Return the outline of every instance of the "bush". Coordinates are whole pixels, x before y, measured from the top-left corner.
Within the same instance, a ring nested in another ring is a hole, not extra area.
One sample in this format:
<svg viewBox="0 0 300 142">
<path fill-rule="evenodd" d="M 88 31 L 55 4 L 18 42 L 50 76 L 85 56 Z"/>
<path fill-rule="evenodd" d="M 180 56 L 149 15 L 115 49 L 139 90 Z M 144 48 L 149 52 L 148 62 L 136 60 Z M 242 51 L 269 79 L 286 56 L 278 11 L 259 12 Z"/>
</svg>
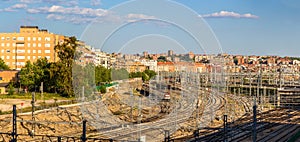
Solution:
<svg viewBox="0 0 300 142">
<path fill-rule="evenodd" d="M 99 89 L 101 93 L 106 93 L 106 87 L 102 85 L 102 87 L 101 85 Z"/>
<path fill-rule="evenodd" d="M 12 96 L 13 94 L 14 96 L 14 90 L 13 83 L 9 83 L 8 90 L 8 94 Z"/>
</svg>

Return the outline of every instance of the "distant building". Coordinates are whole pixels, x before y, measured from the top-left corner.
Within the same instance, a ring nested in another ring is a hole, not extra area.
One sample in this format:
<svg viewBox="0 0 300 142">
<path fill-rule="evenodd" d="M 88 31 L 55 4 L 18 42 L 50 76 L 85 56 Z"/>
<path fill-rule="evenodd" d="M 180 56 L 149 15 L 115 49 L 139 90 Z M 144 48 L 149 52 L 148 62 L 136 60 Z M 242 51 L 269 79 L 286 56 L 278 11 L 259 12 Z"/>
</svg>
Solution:
<svg viewBox="0 0 300 142">
<path fill-rule="evenodd" d="M 175 70 L 175 66 L 173 62 L 158 62 L 157 65 L 157 71 L 174 72 Z"/>
<path fill-rule="evenodd" d="M 75 59 L 76 64 L 84 66 L 84 65 L 91 64 L 89 63 L 95 64 L 96 60 L 95 59 L 96 56 L 94 52 L 91 51 L 91 47 L 86 45 L 84 42 L 81 41 L 77 43 L 78 45 L 77 49 L 76 50 L 77 53 L 74 54 L 81 55 Z"/>
<path fill-rule="evenodd" d="M 148 53 L 149 52 L 145 51 L 144 50 L 143 55 L 145 58 L 148 57 Z"/>
<path fill-rule="evenodd" d="M 245 61 L 244 56 L 236 56 L 237 64 L 237 65 L 241 65 L 245 63 Z"/>
<path fill-rule="evenodd" d="M 180 58 L 178 57 L 174 57 L 173 60 L 173 62 L 180 62 Z"/>
<path fill-rule="evenodd" d="M 276 63 L 276 59 L 272 57 L 271 57 L 267 59 L 267 64 L 271 66 L 275 64 Z"/>
<path fill-rule="evenodd" d="M 195 56 L 193 52 L 189 52 L 188 55 L 190 59 L 193 59 Z"/>
<path fill-rule="evenodd" d="M 95 51 L 94 55 L 95 54 L 96 55 L 95 58 L 95 65 L 99 66 L 100 65 L 108 69 L 109 68 L 111 68 L 113 64 L 116 60 L 117 59 L 110 54 L 100 51 Z"/>
<path fill-rule="evenodd" d="M 173 50 L 168 50 L 168 56 L 173 56 L 174 52 Z"/>
<path fill-rule="evenodd" d="M 126 65 L 126 70 L 129 72 L 142 72 L 146 70 L 146 66 L 145 65 L 138 61 L 128 61 L 127 63 L 126 61 L 125 67 Z"/>
<path fill-rule="evenodd" d="M 20 26 L 20 33 L 0 33 L 0 58 L 2 58 L 11 69 L 20 70 L 25 64 L 27 60 L 33 62 L 40 58 L 46 57 L 50 62 L 54 62 L 58 60 L 54 48 L 59 42 L 63 42 L 64 36 L 51 33 L 44 29 L 40 29 L 36 26 Z"/>
<path fill-rule="evenodd" d="M 157 69 L 157 61 L 155 60 L 141 60 L 141 63 L 146 66 L 146 69 L 156 71 Z"/>
</svg>

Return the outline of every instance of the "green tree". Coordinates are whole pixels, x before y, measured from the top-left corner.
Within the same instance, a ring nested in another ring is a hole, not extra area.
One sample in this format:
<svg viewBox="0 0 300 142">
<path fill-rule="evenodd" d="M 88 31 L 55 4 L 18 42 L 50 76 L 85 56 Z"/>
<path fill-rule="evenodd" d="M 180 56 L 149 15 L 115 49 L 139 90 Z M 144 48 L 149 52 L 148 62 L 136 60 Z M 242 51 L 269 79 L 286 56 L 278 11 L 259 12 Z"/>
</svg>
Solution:
<svg viewBox="0 0 300 142">
<path fill-rule="evenodd" d="M 150 79 L 150 77 L 144 72 L 142 72 L 142 79 L 145 83 L 145 81 L 149 81 Z"/>
<path fill-rule="evenodd" d="M 110 79 L 115 80 L 121 80 L 128 79 L 129 78 L 129 74 L 127 70 L 123 68 L 121 69 L 119 69 L 115 70 L 117 69 L 112 69 L 111 73 L 111 77 L 113 77 Z"/>
<path fill-rule="evenodd" d="M 13 84 L 14 83 L 10 82 L 8 88 L 8 93 L 9 95 L 13 95 L 15 91 L 14 88 Z"/>
<path fill-rule="evenodd" d="M 106 67 L 100 66 L 96 66 L 95 69 L 95 81 L 97 85 L 103 85 L 104 82 L 111 82 L 111 70 L 109 69 L 104 68 Z"/>
<path fill-rule="evenodd" d="M 150 79 L 156 75 L 156 72 L 152 70 L 145 70 L 144 73 L 145 73 L 149 76 L 149 80 Z"/>
<path fill-rule="evenodd" d="M 74 37 L 69 37 L 71 38 L 66 38 L 63 43 L 59 44 L 55 46 L 55 50 L 57 51 L 58 56 L 60 60 L 52 66 L 52 71 L 55 71 L 52 73 L 52 77 L 55 76 L 56 84 L 56 88 L 58 88 L 58 92 L 64 96 L 69 97 L 75 96 L 74 95 L 72 83 L 72 68 L 75 55 L 75 52 L 78 45 L 77 43 L 77 39 Z"/>
<path fill-rule="evenodd" d="M 9 70 L 9 66 L 5 64 L 4 60 L 1 58 L 0 59 L 0 70 Z"/>
<path fill-rule="evenodd" d="M 43 82 L 45 83 L 44 86 L 48 86 L 46 85 L 49 80 L 49 67 L 50 63 L 49 65 L 47 58 L 41 58 L 43 59 L 38 59 L 37 61 L 33 63 L 33 70 L 35 78 L 35 84 L 36 86 L 40 86 L 42 81 Z"/>
<path fill-rule="evenodd" d="M 161 56 L 156 60 L 159 62 L 166 62 L 167 61 L 165 56 Z"/>
<path fill-rule="evenodd" d="M 101 85 L 99 90 L 102 94 L 106 93 L 106 88 L 103 84 L 102 87 Z"/>
<path fill-rule="evenodd" d="M 20 81 L 21 85 L 25 87 L 26 90 L 32 90 L 34 87 L 35 83 L 34 79 L 35 80 L 34 68 L 33 63 L 32 65 L 30 61 L 27 61 L 24 67 L 21 69 L 20 74 Z"/>
</svg>

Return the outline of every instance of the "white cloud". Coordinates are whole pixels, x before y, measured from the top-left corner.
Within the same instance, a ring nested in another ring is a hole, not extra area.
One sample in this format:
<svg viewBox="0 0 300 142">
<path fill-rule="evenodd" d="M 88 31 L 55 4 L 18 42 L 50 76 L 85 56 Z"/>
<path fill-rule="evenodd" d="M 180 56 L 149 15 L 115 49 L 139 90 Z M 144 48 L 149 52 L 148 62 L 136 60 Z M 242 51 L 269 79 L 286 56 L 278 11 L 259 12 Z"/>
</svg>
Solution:
<svg viewBox="0 0 300 142">
<path fill-rule="evenodd" d="M 76 15 L 78 16 L 74 15 L 63 15 L 53 14 L 49 14 L 46 18 L 50 20 L 52 20 L 61 21 L 61 20 L 72 23 L 77 24 L 89 23 L 95 21 L 95 18 L 83 17 Z"/>
<path fill-rule="evenodd" d="M 78 0 L 20 0 L 20 2 L 25 3 L 31 4 L 34 3 L 46 3 L 54 5 L 58 5 L 73 6 L 78 5 Z"/>
<path fill-rule="evenodd" d="M 148 16 L 143 14 L 128 14 L 126 17 L 130 19 L 153 19 L 156 17 L 152 16 Z"/>
<path fill-rule="evenodd" d="M 11 8 L 16 9 L 23 9 L 27 8 L 27 4 L 16 4 L 12 6 L 11 7 Z"/>
<path fill-rule="evenodd" d="M 101 0 L 91 0 L 90 3 L 92 6 L 97 6 L 101 4 Z"/>
<path fill-rule="evenodd" d="M 66 17 L 62 15 L 50 14 L 45 18 L 49 19 L 58 20 L 62 20 Z"/>
<path fill-rule="evenodd" d="M 142 19 L 155 19 L 155 17 L 154 16 L 150 16 L 142 14 L 129 14 L 125 16 L 126 22 L 135 22 Z"/>
<path fill-rule="evenodd" d="M 97 17 L 105 15 L 107 12 L 107 10 L 101 9 L 83 8 L 77 7 L 79 6 L 71 7 L 66 7 L 68 8 L 61 6 L 54 5 L 50 7 L 47 7 L 33 8 L 27 9 L 28 14 L 29 13 L 37 13 L 54 14 L 52 13 L 61 14 L 79 15 L 86 16 Z"/>
<path fill-rule="evenodd" d="M 211 14 L 201 15 L 201 17 L 206 18 L 227 18 L 225 17 L 232 18 L 244 18 L 255 19 L 260 17 L 257 16 L 249 13 L 245 14 L 241 14 L 233 12 L 225 11 L 219 11 L 221 12 L 216 12 Z"/>
<path fill-rule="evenodd" d="M 40 0 L 20 0 L 20 2 L 25 3 L 29 3 L 27 4 L 33 3 L 37 3 L 42 1 Z"/>
<path fill-rule="evenodd" d="M 47 14 L 47 19 L 56 20 L 61 20 L 77 24 L 87 23 L 94 22 L 133 22 L 137 21 L 141 19 L 154 19 L 155 17 L 142 14 L 128 14 L 124 16 L 125 15 L 117 15 L 110 11 L 103 9 L 82 8 L 77 6 L 73 7 L 66 7 L 55 5 L 54 5 L 50 7 L 43 7 L 26 9 L 28 13 L 37 14 Z"/>
<path fill-rule="evenodd" d="M 0 12 L 16 12 L 18 8 L 19 9 L 26 9 L 27 8 L 27 4 L 17 4 L 13 5 L 9 7 L 2 9 L 0 9 Z"/>
</svg>

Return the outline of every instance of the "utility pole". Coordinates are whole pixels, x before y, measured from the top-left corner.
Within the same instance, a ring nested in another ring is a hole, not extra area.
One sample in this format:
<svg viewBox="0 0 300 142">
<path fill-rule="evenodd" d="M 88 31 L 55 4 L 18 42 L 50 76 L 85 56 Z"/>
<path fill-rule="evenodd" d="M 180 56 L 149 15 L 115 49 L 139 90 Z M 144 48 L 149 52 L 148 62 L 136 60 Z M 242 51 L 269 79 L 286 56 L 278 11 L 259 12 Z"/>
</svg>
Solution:
<svg viewBox="0 0 300 142">
<path fill-rule="evenodd" d="M 227 115 L 224 115 L 224 119 L 223 117 L 224 121 L 223 119 L 224 123 L 223 121 L 224 125 L 224 140 L 222 141 L 227 142 Z"/>
<path fill-rule="evenodd" d="M 256 97 L 254 97 L 253 113 L 253 121 L 252 134 L 252 138 L 253 142 L 256 142 L 257 136 L 256 128 L 257 122 L 257 118 L 256 114 L 257 116 L 256 107 L 257 109 L 256 102 Z"/>
<path fill-rule="evenodd" d="M 41 99 L 43 100 L 44 106 L 45 104 L 45 99 L 43 93 L 43 82 L 41 82 L 41 88 L 40 86 L 41 95 Z"/>
<path fill-rule="evenodd" d="M 17 118 L 16 105 L 13 105 L 13 131 L 11 135 L 12 135 L 12 141 L 10 142 L 17 142 L 17 119 L 16 121 Z"/>
<path fill-rule="evenodd" d="M 262 99 L 261 101 L 260 91 L 262 76 L 262 71 L 261 67 L 262 69 L 262 64 L 260 64 L 259 71 L 258 70 L 257 84 L 257 93 L 256 97 L 258 97 L 258 102 L 260 103 L 257 103 L 261 106 L 259 107 L 263 106 L 261 104 Z"/>
<path fill-rule="evenodd" d="M 35 131 L 35 113 L 34 115 L 35 109 L 35 92 L 33 92 L 32 95 L 32 102 L 31 100 L 32 108 L 32 126 L 31 133 L 32 137 L 34 137 Z"/>
<path fill-rule="evenodd" d="M 84 120 L 83 121 L 83 130 L 81 138 L 82 142 L 86 142 L 87 141 L 86 134 L 86 122 L 88 121 Z"/>
<path fill-rule="evenodd" d="M 251 71 L 249 75 L 250 76 L 249 81 L 249 86 L 250 84 L 249 89 L 249 95 L 251 98 L 252 94 L 252 80 Z"/>
</svg>

